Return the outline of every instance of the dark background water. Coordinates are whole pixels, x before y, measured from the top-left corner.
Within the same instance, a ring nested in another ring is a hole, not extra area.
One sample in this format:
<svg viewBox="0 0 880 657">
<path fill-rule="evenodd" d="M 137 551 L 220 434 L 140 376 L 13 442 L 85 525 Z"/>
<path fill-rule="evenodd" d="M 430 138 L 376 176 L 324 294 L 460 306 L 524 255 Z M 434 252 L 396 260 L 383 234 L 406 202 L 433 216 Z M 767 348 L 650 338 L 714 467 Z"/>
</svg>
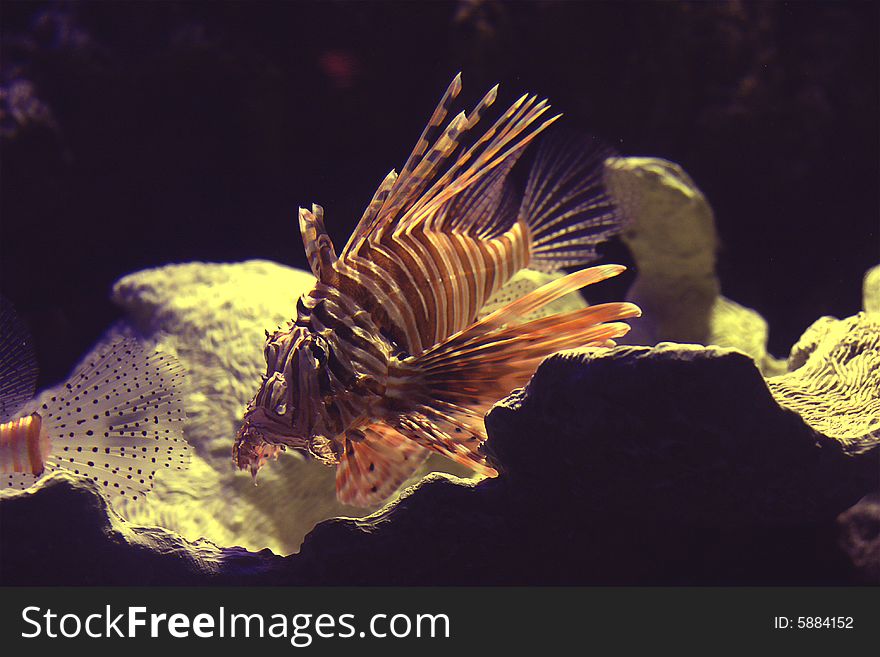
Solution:
<svg viewBox="0 0 880 657">
<path fill-rule="evenodd" d="M 233 2 L 2 3 L 0 249 L 2 253 L 2 291 L 18 308 L 35 334 L 43 386 L 58 381 L 119 314 L 107 296 L 117 278 L 138 269 L 179 261 L 235 261 L 261 257 L 300 267 L 306 266 L 295 222 L 297 206 L 320 202 L 336 244 L 342 245 L 385 172 L 402 164 L 440 94 L 456 71 L 463 71 L 465 107 L 496 82 L 502 82 L 501 105 L 528 89 L 550 98 L 570 126 L 597 133 L 625 155 L 660 156 L 682 164 L 715 208 L 721 242 L 719 269 L 725 295 L 762 313 L 771 324 L 771 351 L 783 356 L 805 327 L 821 315 L 847 316 L 860 310 L 862 275 L 880 260 L 878 189 L 878 79 L 878 4 L 865 3 L 331 2 Z M 623 248 L 611 244 L 610 254 L 623 259 Z"/>
</svg>

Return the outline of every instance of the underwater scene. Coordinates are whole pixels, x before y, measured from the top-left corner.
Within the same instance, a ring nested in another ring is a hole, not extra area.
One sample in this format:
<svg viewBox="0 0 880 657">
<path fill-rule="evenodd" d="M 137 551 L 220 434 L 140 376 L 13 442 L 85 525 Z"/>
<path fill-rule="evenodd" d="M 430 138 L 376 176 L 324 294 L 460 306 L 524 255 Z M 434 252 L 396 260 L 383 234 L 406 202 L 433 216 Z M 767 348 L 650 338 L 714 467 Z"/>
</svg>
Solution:
<svg viewBox="0 0 880 657">
<path fill-rule="evenodd" d="M 351 2 L 15 2 L 3 1 L 0 55 L 0 585 L 252 584 L 257 585 L 880 585 L 880 60 L 877 4 L 862 2 Z"/>
</svg>

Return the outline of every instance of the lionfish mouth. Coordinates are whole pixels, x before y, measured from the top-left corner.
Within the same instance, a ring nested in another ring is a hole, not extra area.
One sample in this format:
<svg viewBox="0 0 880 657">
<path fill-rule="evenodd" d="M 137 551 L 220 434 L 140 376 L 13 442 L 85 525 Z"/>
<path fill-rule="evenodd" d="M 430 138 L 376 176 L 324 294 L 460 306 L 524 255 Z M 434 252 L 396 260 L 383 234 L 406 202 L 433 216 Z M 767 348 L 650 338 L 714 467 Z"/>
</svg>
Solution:
<svg viewBox="0 0 880 657">
<path fill-rule="evenodd" d="M 301 437 L 284 435 L 275 427 L 267 426 L 249 413 L 245 418 L 244 424 L 239 430 L 232 450 L 233 462 L 241 470 L 249 470 L 255 480 L 258 472 L 269 459 L 277 459 L 279 453 L 285 450 L 289 446 L 295 448 L 301 448 L 309 442 Z"/>
</svg>

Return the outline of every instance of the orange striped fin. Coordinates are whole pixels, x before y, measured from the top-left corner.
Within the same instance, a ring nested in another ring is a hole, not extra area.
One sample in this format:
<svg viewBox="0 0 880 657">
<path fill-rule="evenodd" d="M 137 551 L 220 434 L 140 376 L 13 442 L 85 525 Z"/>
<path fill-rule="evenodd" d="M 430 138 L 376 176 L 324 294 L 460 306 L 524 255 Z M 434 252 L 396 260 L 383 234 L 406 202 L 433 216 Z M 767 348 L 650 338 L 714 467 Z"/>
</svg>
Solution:
<svg viewBox="0 0 880 657">
<path fill-rule="evenodd" d="M 418 163 L 412 174 L 405 179 L 399 178 L 393 190 L 394 199 L 388 210 L 388 220 L 394 220 L 396 210 L 405 216 L 410 209 L 419 203 L 425 190 L 431 183 L 451 155 L 459 145 L 461 137 L 468 128 L 469 122 L 465 113 L 461 112 L 453 118 L 437 141 Z M 383 230 L 392 225 L 392 221 L 385 221 L 377 235 L 377 240 L 382 238 Z M 398 221 L 395 226 L 400 227 L 402 222 Z"/>
<path fill-rule="evenodd" d="M 539 124 L 538 119 L 549 109 L 546 100 L 536 104 L 537 96 L 524 97 L 519 99 L 451 168 L 448 173 L 435 182 L 425 193 L 420 196 L 399 223 L 397 230 L 426 219 L 439 212 L 445 203 L 464 191 L 510 158 L 517 157 L 527 145 L 561 115 L 557 115 Z M 466 168 L 462 165 L 474 159 Z"/>
<path fill-rule="evenodd" d="M 501 326 L 515 318 L 528 315 L 546 305 L 564 296 L 569 293 L 618 275 L 627 269 L 621 265 L 609 264 L 593 267 L 569 274 L 540 287 L 532 292 L 485 317 L 476 324 L 480 327 Z"/>
<path fill-rule="evenodd" d="M 303 208 L 299 208 L 299 224 L 308 262 L 313 273 L 320 282 L 327 284 L 333 284 L 333 266 L 336 262 L 337 258 L 333 244 L 324 226 L 323 215 L 323 208 L 317 204 L 313 204 L 311 212 Z"/>
<path fill-rule="evenodd" d="M 345 246 L 340 257 L 345 258 L 357 250 L 371 232 L 378 217 L 379 212 L 383 207 L 398 176 L 396 171 L 392 169 L 383 180 Z"/>
<path fill-rule="evenodd" d="M 412 441 L 467 467 L 479 474 L 488 477 L 497 477 L 498 471 L 488 463 L 487 457 L 478 450 L 485 437 L 484 430 L 469 432 L 462 431 L 460 423 L 453 417 L 437 412 L 433 409 L 428 409 L 427 413 L 411 412 L 399 418 L 394 425 L 396 429 Z"/>
<path fill-rule="evenodd" d="M 377 225 L 383 225 L 394 221 L 399 213 L 413 198 L 413 189 L 417 186 L 419 181 L 415 174 L 416 169 L 429 157 L 425 155 L 436 134 L 450 110 L 461 89 L 461 73 L 458 73 L 450 84 L 434 111 L 415 146 L 394 183 L 386 205 L 381 211 Z"/>
<path fill-rule="evenodd" d="M 443 343 L 434 346 L 423 354 L 426 359 L 433 352 L 449 348 L 441 345 L 458 344 L 469 339 L 474 339 L 484 332 L 502 327 L 534 312 L 546 305 L 574 291 L 617 275 L 626 269 L 620 265 L 609 264 L 590 268 L 569 274 L 540 287 L 484 317 L 465 329 L 451 336 Z M 629 303 L 634 312 L 638 312 L 638 308 Z M 550 317 L 560 317 L 558 314 Z"/>
<path fill-rule="evenodd" d="M 404 165 L 399 176 L 394 169 L 386 175 L 342 252 L 341 257 L 346 258 L 362 244 L 367 237 L 377 229 L 382 220 L 387 223 L 406 202 L 414 183 L 408 182 L 412 177 L 415 169 L 420 164 L 433 136 L 448 114 L 461 89 L 461 73 L 458 73 L 451 82 L 422 132 L 413 150 Z"/>
<path fill-rule="evenodd" d="M 519 157 L 519 153 L 510 158 L 491 173 L 469 187 L 463 192 L 452 198 L 436 216 L 438 227 L 447 231 L 466 233 L 483 240 L 491 239 L 508 230 L 517 219 L 519 199 L 517 194 L 508 178 L 508 174 Z"/>
<path fill-rule="evenodd" d="M 493 470 L 478 449 L 485 437 L 481 422 L 483 413 L 512 390 L 525 384 L 543 358 L 559 350 L 578 347 L 613 347 L 614 340 L 628 332 L 629 326 L 620 320 L 640 316 L 640 310 L 631 303 L 607 303 L 520 323 L 514 322 L 575 289 L 619 273 L 624 268 L 612 265 L 578 272 L 543 286 L 450 337 L 419 355 L 404 359 L 391 371 L 386 396 L 391 400 L 404 399 L 412 410 L 402 415 L 394 425 L 401 433 L 429 448 L 470 467 L 476 472 L 492 476 Z"/>
<path fill-rule="evenodd" d="M 415 172 L 416 167 L 422 163 L 424 154 L 429 144 L 429 134 L 437 128 L 450 110 L 452 101 L 458 94 L 460 87 L 460 74 L 458 74 L 438 106 L 421 136 L 417 146 L 409 157 L 400 177 L 392 169 L 377 191 L 341 255 L 345 257 L 362 243 L 365 236 L 370 233 L 381 212 L 386 221 L 395 214 L 397 209 L 404 206 L 407 199 L 415 197 L 419 182 L 427 184 L 425 169 Z M 497 96 L 498 85 L 494 85 L 467 117 L 467 121 L 463 128 L 462 133 L 474 127 L 479 121 L 484 111 L 493 104 Z M 403 181 L 408 177 L 411 181 L 404 190 Z M 386 201 L 393 189 L 394 193 L 386 208 Z M 448 138 L 444 143 L 446 147 L 450 146 Z M 395 186 L 399 177 L 402 183 Z"/>
<path fill-rule="evenodd" d="M 569 317 L 558 326 L 544 325 L 541 329 L 523 324 L 525 331 L 515 335 L 512 329 L 486 335 L 482 343 L 468 349 L 449 353 L 447 358 L 438 359 L 424 366 L 416 380 L 425 408 L 420 412 L 429 419 L 436 419 L 431 407 L 440 404 L 473 408 L 485 413 L 498 401 L 515 389 L 526 384 L 536 368 L 545 357 L 560 350 L 578 347 L 606 347 L 616 338 L 625 334 L 629 329 L 628 325 L 618 322 L 595 324 L 595 316 Z M 457 435 L 446 432 L 451 438 Z"/>
<path fill-rule="evenodd" d="M 460 71 L 455 76 L 435 109 L 412 152 L 401 170 L 401 176 L 404 180 L 410 175 L 427 149 L 431 139 L 431 135 L 441 124 L 450 111 L 453 102 L 459 94 L 462 87 Z"/>
<path fill-rule="evenodd" d="M 512 349 L 518 349 L 521 357 L 526 359 L 541 358 L 557 350 L 582 346 L 590 346 L 595 343 L 620 337 L 630 330 L 628 325 L 617 321 L 640 316 L 640 312 L 635 305 L 625 302 L 614 302 L 590 307 L 538 319 L 485 333 L 479 332 L 472 336 L 464 335 L 456 341 L 456 349 L 444 348 L 421 359 L 425 371 L 439 370 L 465 357 L 494 358 L 499 354 L 504 359 Z"/>
<path fill-rule="evenodd" d="M 382 423 L 375 423 L 363 428 L 346 432 L 343 451 L 337 466 L 336 477 L 337 499 L 342 503 L 361 507 L 379 504 L 393 494 L 401 484 L 411 477 L 427 458 L 429 452 L 394 429 Z"/>
<path fill-rule="evenodd" d="M 494 228 L 498 223 L 497 216 L 485 207 L 481 213 L 445 212 L 450 201 L 495 172 L 500 172 L 483 190 L 491 193 L 496 207 L 502 195 L 504 178 L 525 147 L 558 116 L 539 122 L 549 108 L 546 101 L 538 101 L 536 96 L 523 95 L 484 133 L 477 138 L 471 147 L 452 160 L 466 133 L 474 128 L 497 97 L 497 85 L 486 94 L 469 114 L 460 112 L 441 128 L 461 87 L 460 76 L 456 76 L 444 95 L 399 175 L 389 174 L 383 182 L 341 254 L 345 261 L 367 243 L 376 244 L 387 235 L 398 237 L 404 231 L 410 231 L 419 226 L 426 230 L 447 230 L 454 226 L 458 230 L 484 234 L 487 226 Z M 471 197 L 473 203 L 480 197 Z"/>
<path fill-rule="evenodd" d="M 525 384 L 543 358 L 562 349 L 587 346 L 602 347 L 613 345 L 613 340 L 629 331 L 629 325 L 620 322 L 596 323 L 601 320 L 631 313 L 630 304 L 609 304 L 607 308 L 585 309 L 481 334 L 478 339 L 460 350 L 453 346 L 429 359 L 412 358 L 397 375 L 397 394 L 417 401 L 416 410 L 403 414 L 394 423 L 395 428 L 412 440 L 485 476 L 497 476 L 497 470 L 489 464 L 480 447 L 487 436 L 480 420 L 492 405 L 515 389 Z"/>
</svg>

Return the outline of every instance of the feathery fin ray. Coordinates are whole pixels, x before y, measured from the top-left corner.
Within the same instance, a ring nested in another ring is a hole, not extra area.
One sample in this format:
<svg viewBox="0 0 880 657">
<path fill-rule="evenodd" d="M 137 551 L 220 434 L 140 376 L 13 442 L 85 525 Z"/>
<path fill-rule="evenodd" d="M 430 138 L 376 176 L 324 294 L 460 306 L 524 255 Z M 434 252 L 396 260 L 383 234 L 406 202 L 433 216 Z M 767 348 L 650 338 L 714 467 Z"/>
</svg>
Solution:
<svg viewBox="0 0 880 657">
<path fill-rule="evenodd" d="M 482 417 L 496 401 L 526 382 L 542 358 L 562 349 L 587 346 L 607 346 L 631 328 L 620 320 L 640 316 L 640 309 L 631 303 L 607 303 L 518 324 L 514 321 L 572 291 L 619 274 L 626 268 L 616 265 L 608 265 L 577 272 L 551 282 L 498 310 L 419 355 L 405 360 L 396 374 L 395 388 L 390 391 L 391 395 L 409 395 L 415 399 L 415 410 L 402 414 L 394 427 L 415 442 L 455 460 L 486 476 L 495 476 L 497 472 L 479 451 L 479 447 L 486 438 Z"/>
<path fill-rule="evenodd" d="M 396 236 L 419 227 L 423 230 L 442 231 L 446 229 L 445 221 L 455 221 L 459 229 L 478 233 L 480 228 L 497 227 L 491 220 L 494 215 L 481 212 L 473 222 L 455 218 L 468 216 L 443 211 L 455 198 L 500 168 L 500 173 L 491 182 L 498 187 L 492 193 L 499 196 L 507 173 L 528 144 L 560 116 L 538 122 L 550 107 L 546 101 L 537 102 L 537 97 L 525 95 L 519 99 L 456 160 L 451 159 L 465 135 L 478 124 L 484 112 L 497 99 L 497 85 L 486 94 L 469 115 L 462 112 L 453 117 L 444 129 L 440 128 L 460 90 L 460 73 L 451 83 L 399 175 L 392 172 L 386 177 L 340 255 L 341 260 L 347 260 L 366 243 L 378 243 L 390 235 Z M 432 136 L 439 131 L 439 136 L 432 141 Z M 471 198 L 475 200 L 480 196 L 474 193 Z"/>
<path fill-rule="evenodd" d="M 603 163 L 613 152 L 595 140 L 564 139 L 557 134 L 543 140 L 539 147 L 528 180 L 520 209 L 520 218 L 527 223 L 531 231 L 531 268 L 546 271 L 558 271 L 565 267 L 584 265 L 596 259 L 596 246 L 618 232 L 621 227 L 621 217 L 603 183 Z"/>
</svg>

